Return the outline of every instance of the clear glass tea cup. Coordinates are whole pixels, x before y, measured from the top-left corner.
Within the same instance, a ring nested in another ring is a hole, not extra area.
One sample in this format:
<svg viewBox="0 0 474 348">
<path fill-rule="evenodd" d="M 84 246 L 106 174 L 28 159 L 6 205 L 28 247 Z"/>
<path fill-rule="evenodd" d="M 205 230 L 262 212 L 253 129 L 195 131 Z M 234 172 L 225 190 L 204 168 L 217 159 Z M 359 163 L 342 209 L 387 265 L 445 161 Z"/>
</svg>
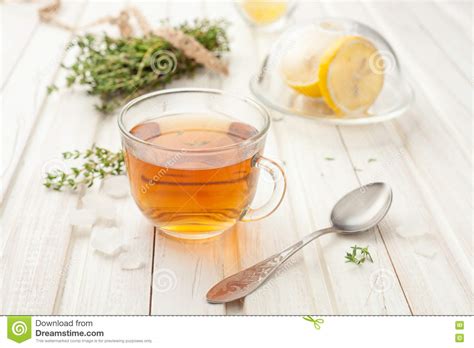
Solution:
<svg viewBox="0 0 474 348">
<path fill-rule="evenodd" d="M 262 156 L 266 137 L 270 124 L 270 118 L 265 108 L 253 100 L 232 95 L 218 90 L 191 88 L 166 90 L 150 93 L 130 101 L 122 110 L 118 120 L 132 195 L 143 214 L 165 233 L 174 237 L 188 239 L 202 239 L 219 235 L 239 221 L 256 221 L 269 215 L 281 204 L 286 188 L 286 182 L 283 170 L 277 163 Z M 271 177 L 273 189 L 270 199 L 262 206 L 256 209 L 249 207 L 255 195 L 261 169 Z"/>
</svg>

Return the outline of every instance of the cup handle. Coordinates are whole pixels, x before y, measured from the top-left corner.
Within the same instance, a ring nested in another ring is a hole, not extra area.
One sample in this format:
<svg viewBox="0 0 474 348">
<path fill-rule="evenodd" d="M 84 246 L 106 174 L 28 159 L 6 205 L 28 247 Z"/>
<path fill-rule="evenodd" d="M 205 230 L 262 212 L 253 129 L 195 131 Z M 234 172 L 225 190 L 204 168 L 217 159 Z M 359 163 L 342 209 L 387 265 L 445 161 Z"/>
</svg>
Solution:
<svg viewBox="0 0 474 348">
<path fill-rule="evenodd" d="M 260 207 L 254 209 L 249 207 L 246 212 L 241 218 L 240 220 L 244 222 L 256 221 L 267 217 L 275 211 L 281 203 L 286 191 L 286 178 L 283 170 L 276 162 L 261 156 L 255 160 L 254 165 L 257 168 L 262 169 L 272 177 L 273 183 L 273 189 L 272 194 L 268 201 Z"/>
</svg>

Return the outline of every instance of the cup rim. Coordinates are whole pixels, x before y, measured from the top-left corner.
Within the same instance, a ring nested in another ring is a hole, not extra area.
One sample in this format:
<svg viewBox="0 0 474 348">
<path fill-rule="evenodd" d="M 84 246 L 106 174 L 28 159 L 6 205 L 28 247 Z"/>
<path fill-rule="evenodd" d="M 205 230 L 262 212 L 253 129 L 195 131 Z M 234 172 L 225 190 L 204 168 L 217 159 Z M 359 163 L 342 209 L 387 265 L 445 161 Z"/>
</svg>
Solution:
<svg viewBox="0 0 474 348">
<path fill-rule="evenodd" d="M 168 89 L 151 92 L 135 98 L 130 101 L 122 108 L 118 117 L 118 123 L 119 129 L 122 135 L 130 140 L 165 151 L 174 152 L 207 153 L 218 152 L 235 148 L 241 148 L 253 144 L 265 136 L 269 129 L 271 119 L 268 111 L 262 104 L 251 98 L 247 97 L 242 97 L 232 93 L 217 89 L 199 88 L 172 88 Z M 170 94 L 178 94 L 181 93 L 200 93 L 227 96 L 248 103 L 257 109 L 264 120 L 264 127 L 254 135 L 243 141 L 233 144 L 206 149 L 175 149 L 166 147 L 149 142 L 139 138 L 130 133 L 126 128 L 124 124 L 123 119 L 129 109 L 135 105 L 145 100 L 158 96 Z"/>
</svg>

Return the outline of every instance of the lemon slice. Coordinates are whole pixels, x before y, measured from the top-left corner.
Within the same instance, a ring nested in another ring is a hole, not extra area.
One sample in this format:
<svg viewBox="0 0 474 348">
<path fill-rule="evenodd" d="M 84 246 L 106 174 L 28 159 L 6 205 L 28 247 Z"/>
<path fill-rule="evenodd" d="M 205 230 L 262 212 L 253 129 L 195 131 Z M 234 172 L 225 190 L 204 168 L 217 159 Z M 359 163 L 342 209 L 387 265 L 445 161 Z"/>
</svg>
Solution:
<svg viewBox="0 0 474 348">
<path fill-rule="evenodd" d="M 316 29 L 311 27 L 300 32 L 298 34 L 286 48 L 286 52 L 281 61 L 280 66 L 282 75 L 285 83 L 299 93 L 312 97 L 321 97 L 319 86 L 319 78 L 318 74 L 319 68 L 319 62 L 325 47 L 324 41 L 320 34 Z"/>
<path fill-rule="evenodd" d="M 370 106 L 374 103 L 383 86 L 384 78 L 383 66 L 372 67 L 371 62 L 379 59 L 379 53 L 377 49 L 371 42 L 364 38 L 359 36 L 344 36 L 335 41 L 324 53 L 320 60 L 319 71 L 319 86 L 322 96 L 327 104 L 337 115 L 341 116 L 345 114 L 365 113 Z"/>
</svg>

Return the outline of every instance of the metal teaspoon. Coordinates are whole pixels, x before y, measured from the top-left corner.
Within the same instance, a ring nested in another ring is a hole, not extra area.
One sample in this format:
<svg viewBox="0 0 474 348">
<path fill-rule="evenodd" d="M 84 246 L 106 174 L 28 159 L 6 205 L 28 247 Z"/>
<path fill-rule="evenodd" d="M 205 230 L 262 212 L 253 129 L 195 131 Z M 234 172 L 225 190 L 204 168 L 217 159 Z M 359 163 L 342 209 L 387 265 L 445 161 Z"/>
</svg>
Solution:
<svg viewBox="0 0 474 348">
<path fill-rule="evenodd" d="M 294 254 L 309 243 L 323 235 L 330 233 L 353 233 L 365 231 L 377 225 L 384 217 L 390 208 L 392 200 L 392 191 L 389 184 L 378 182 L 363 186 L 350 192 L 340 199 L 333 208 L 331 215 L 332 226 L 311 233 L 295 244 L 276 254 L 248 268 L 226 278 L 215 285 L 209 290 L 206 296 L 209 303 L 227 303 L 244 297 L 253 292 L 267 280 L 275 271 L 279 267 Z"/>
</svg>

